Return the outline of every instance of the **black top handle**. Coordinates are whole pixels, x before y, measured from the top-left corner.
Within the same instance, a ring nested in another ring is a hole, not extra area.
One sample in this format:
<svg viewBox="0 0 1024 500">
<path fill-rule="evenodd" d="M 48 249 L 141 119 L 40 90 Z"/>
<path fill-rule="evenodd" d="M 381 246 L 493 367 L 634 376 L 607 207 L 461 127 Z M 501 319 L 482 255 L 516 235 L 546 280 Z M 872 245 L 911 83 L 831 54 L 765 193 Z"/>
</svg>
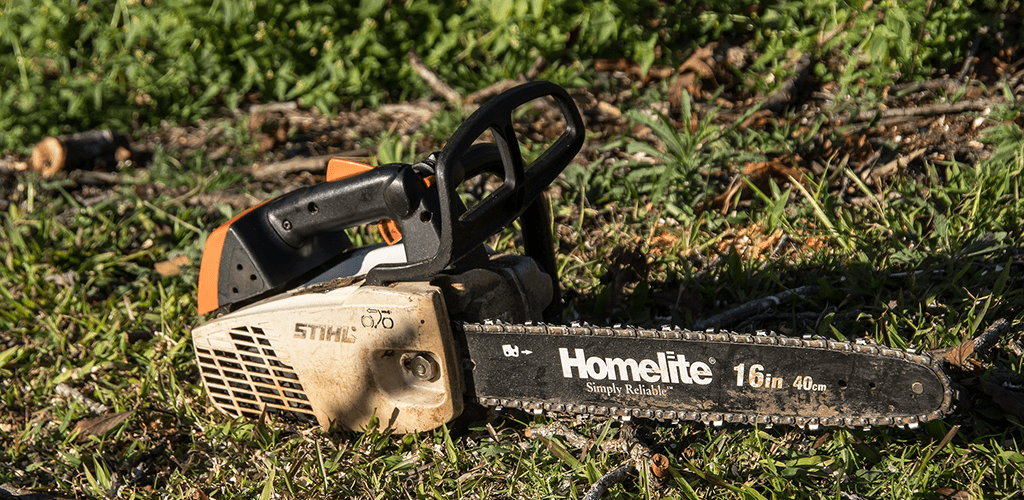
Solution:
<svg viewBox="0 0 1024 500">
<path fill-rule="evenodd" d="M 436 183 L 436 203 L 423 203 L 418 214 L 419 225 L 398 223 L 407 246 L 416 242 L 410 233 L 430 228 L 436 237 L 429 245 L 437 250 L 427 258 L 400 264 L 379 265 L 368 273 L 367 282 L 374 284 L 422 279 L 435 275 L 479 247 L 491 236 L 521 217 L 527 250 L 550 275 L 555 276 L 553 248 L 543 193 L 579 152 L 585 139 L 585 130 L 581 115 L 573 100 L 563 88 L 550 82 L 539 81 L 525 84 L 506 91 L 483 105 L 461 125 L 438 155 L 434 167 Z M 524 165 L 518 138 L 513 126 L 513 112 L 528 102 L 545 97 L 552 97 L 565 121 L 565 131 L 531 163 Z M 464 179 L 486 171 L 501 175 L 503 183 L 475 206 L 465 209 L 456 190 Z M 488 130 L 495 140 L 497 159 L 493 147 L 484 148 L 473 143 Z"/>
</svg>

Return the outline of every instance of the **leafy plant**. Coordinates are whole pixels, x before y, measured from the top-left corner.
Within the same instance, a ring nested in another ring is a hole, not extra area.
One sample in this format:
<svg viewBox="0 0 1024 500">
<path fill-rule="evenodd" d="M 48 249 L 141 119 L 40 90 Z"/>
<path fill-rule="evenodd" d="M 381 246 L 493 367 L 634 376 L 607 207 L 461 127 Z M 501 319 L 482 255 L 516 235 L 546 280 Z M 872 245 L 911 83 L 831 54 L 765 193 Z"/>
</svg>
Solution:
<svg viewBox="0 0 1024 500">
<path fill-rule="evenodd" d="M 626 21 L 656 3 L 624 4 L 612 1 L 549 0 L 529 2 L 371 2 L 326 4 L 306 1 L 288 5 L 272 1 L 219 0 L 208 6 L 182 0 L 92 3 L 10 0 L 0 13 L 0 113 L 0 149 L 22 149 L 42 136 L 100 126 L 123 128 L 166 120 L 189 122 L 254 101 L 296 99 L 327 113 L 342 106 L 365 106 L 429 92 L 407 63 L 406 52 L 414 50 L 458 91 L 468 92 L 527 71 L 537 57 L 626 56 L 642 60 L 648 67 L 654 60 L 656 36 Z M 557 65 L 546 77 L 564 83 L 579 82 L 579 67 Z"/>
</svg>

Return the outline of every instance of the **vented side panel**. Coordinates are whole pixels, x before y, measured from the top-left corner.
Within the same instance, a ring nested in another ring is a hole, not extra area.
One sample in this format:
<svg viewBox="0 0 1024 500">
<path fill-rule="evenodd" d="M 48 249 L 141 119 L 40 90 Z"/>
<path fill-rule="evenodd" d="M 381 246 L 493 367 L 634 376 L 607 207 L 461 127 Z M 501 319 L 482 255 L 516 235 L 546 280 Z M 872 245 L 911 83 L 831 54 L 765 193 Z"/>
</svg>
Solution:
<svg viewBox="0 0 1024 500">
<path fill-rule="evenodd" d="M 233 416 L 259 417 L 265 407 L 268 413 L 280 413 L 306 421 L 317 421 L 293 367 L 280 362 L 263 330 L 257 327 L 240 326 L 230 329 L 229 334 L 235 350 L 227 351 L 194 347 L 205 387 L 210 397 L 220 409 Z"/>
</svg>

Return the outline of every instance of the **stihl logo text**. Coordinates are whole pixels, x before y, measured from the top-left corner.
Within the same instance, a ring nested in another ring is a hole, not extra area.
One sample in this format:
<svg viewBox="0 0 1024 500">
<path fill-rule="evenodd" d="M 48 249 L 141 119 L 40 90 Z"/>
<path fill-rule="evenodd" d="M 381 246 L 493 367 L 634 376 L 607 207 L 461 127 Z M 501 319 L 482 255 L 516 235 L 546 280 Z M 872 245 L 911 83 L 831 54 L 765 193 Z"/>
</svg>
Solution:
<svg viewBox="0 0 1024 500">
<path fill-rule="evenodd" d="M 710 364 L 702 361 L 688 361 L 684 355 L 678 355 L 673 352 L 657 352 L 654 359 L 647 359 L 587 357 L 583 349 L 576 348 L 572 354 L 565 348 L 559 348 L 559 353 L 563 377 L 568 378 L 576 377 L 582 379 L 660 383 L 709 385 L 714 379 Z"/>
<path fill-rule="evenodd" d="M 303 339 L 345 343 L 355 343 L 355 338 L 350 332 L 348 326 L 336 326 L 298 323 L 295 326 L 294 338 Z"/>
</svg>

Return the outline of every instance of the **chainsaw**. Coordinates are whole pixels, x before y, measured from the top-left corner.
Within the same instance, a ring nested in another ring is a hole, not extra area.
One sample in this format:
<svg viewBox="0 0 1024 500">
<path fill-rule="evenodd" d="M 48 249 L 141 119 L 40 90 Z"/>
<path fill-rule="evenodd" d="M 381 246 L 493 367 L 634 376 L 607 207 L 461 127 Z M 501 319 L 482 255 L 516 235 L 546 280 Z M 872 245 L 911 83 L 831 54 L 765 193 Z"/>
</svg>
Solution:
<svg viewBox="0 0 1024 500">
<path fill-rule="evenodd" d="M 869 427 L 879 425 L 914 426 L 945 417 L 955 395 L 940 365 L 927 355 L 868 343 L 668 327 L 653 329 L 626 326 L 560 325 L 560 293 L 549 212 L 543 193 L 582 148 L 585 127 L 578 109 L 565 89 L 549 82 L 533 82 L 513 88 L 485 103 L 457 129 L 443 149 L 414 164 L 365 165 L 336 158 L 329 163 L 326 182 L 292 191 L 240 214 L 212 232 L 205 243 L 198 288 L 199 314 L 213 313 L 213 319 L 193 330 L 192 340 L 202 382 L 214 406 L 230 416 L 256 418 L 269 413 L 356 431 L 374 425 L 398 434 L 437 429 L 460 415 L 467 404 L 565 416 L 769 425 Z M 565 130 L 531 162 L 525 162 L 515 127 L 517 110 L 539 103 L 560 113 Z M 522 253 L 498 255 L 486 245 L 489 238 L 515 223 L 521 231 Z M 461 185 L 483 176 L 501 183 L 473 205 L 460 195 Z M 385 243 L 355 246 L 345 230 L 378 222 Z"/>
</svg>

